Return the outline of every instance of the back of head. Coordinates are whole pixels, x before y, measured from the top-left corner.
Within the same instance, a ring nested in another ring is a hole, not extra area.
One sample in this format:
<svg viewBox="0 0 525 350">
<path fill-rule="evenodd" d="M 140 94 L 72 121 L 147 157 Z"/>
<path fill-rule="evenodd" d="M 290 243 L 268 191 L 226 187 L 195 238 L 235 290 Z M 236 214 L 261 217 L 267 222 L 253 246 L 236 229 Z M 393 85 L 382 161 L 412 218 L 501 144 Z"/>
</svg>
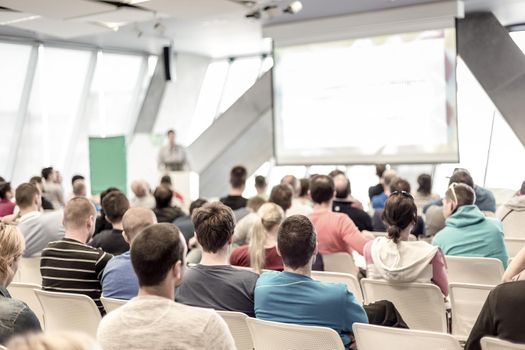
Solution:
<svg viewBox="0 0 525 350">
<path fill-rule="evenodd" d="M 192 215 L 192 222 L 193 222 L 198 241 L 205 252 L 216 253 L 222 249 L 230 243 L 234 230 L 235 224 L 233 212 L 230 208 L 219 202 L 212 202 L 214 203 L 209 203 L 195 210 Z"/>
<path fill-rule="evenodd" d="M 273 187 L 269 197 L 269 201 L 278 205 L 285 211 L 291 207 L 293 194 L 292 189 L 289 185 L 281 184 Z"/>
<path fill-rule="evenodd" d="M 338 174 L 333 177 L 334 182 L 334 186 L 336 193 L 336 198 L 345 199 L 351 194 L 351 189 L 350 182 L 344 173 L 340 173 L 342 174 Z"/>
<path fill-rule="evenodd" d="M 86 189 L 86 185 L 84 181 L 79 179 L 73 183 L 73 192 L 74 196 L 83 196 L 83 197 L 87 195 Z"/>
<path fill-rule="evenodd" d="M 267 185 L 265 176 L 259 175 L 255 177 L 255 187 L 259 189 L 265 189 Z"/>
<path fill-rule="evenodd" d="M 10 338 L 9 342 L 5 345 L 11 350 L 93 350 L 98 348 L 94 340 L 84 333 L 70 332 L 62 332 L 58 333 L 48 332 L 43 333 L 28 333 Z"/>
<path fill-rule="evenodd" d="M 24 238 L 17 227 L 18 226 L 5 224 L 0 221 L 0 278 L 3 282 L 6 278 L 11 279 L 17 271 L 12 270 L 12 265 L 13 261 L 18 259 L 22 254 L 25 248 L 25 243 Z"/>
<path fill-rule="evenodd" d="M 189 208 L 189 212 L 190 216 L 192 215 L 195 210 L 201 207 L 207 203 L 209 202 L 206 199 L 200 198 L 191 203 Z"/>
<path fill-rule="evenodd" d="M 139 180 L 133 180 L 130 186 L 132 191 L 137 198 L 142 198 L 146 196 L 147 194 L 147 185 L 146 187 L 145 181 Z"/>
<path fill-rule="evenodd" d="M 255 196 L 250 198 L 247 203 L 247 207 L 253 211 L 253 212 L 257 212 L 262 205 L 266 203 L 266 202 L 263 198 L 259 196 Z"/>
<path fill-rule="evenodd" d="M 118 191 L 115 191 L 105 196 L 102 202 L 102 207 L 107 218 L 111 223 L 120 223 L 124 215 L 129 208 L 129 202 L 126 196 L 122 192 Z"/>
<path fill-rule="evenodd" d="M 163 185 L 171 186 L 172 185 L 172 181 L 170 176 L 169 175 L 165 175 L 161 177 L 160 184 Z"/>
<path fill-rule="evenodd" d="M 8 192 L 12 192 L 12 190 L 11 186 L 9 182 L 0 182 L 0 199 L 6 199 L 7 197 Z"/>
<path fill-rule="evenodd" d="M 173 192 L 169 187 L 161 185 L 162 186 L 159 186 L 155 189 L 154 194 L 156 204 L 156 208 L 160 209 L 170 207 L 173 196 Z"/>
<path fill-rule="evenodd" d="M 390 188 L 391 192 L 405 192 L 409 193 L 411 192 L 411 188 L 410 183 L 406 180 L 399 177 L 394 177 L 396 178 L 393 178 L 390 184 Z"/>
<path fill-rule="evenodd" d="M 418 188 L 417 192 L 427 196 L 431 194 L 432 186 L 432 179 L 430 175 L 428 174 L 420 174 L 417 179 L 418 184 Z"/>
<path fill-rule="evenodd" d="M 236 189 L 240 189 L 244 187 L 246 182 L 247 176 L 248 175 L 247 170 L 244 166 L 236 166 L 231 169 L 230 174 L 230 184 L 232 188 Z"/>
<path fill-rule="evenodd" d="M 96 210 L 94 206 L 87 198 L 81 197 L 75 197 L 66 203 L 64 210 L 63 219 L 64 228 L 67 230 L 73 230 L 80 229 L 85 227 L 88 220 L 92 217 L 93 221 L 96 216 Z"/>
<path fill-rule="evenodd" d="M 391 183 L 393 179 L 397 178 L 397 174 L 395 170 L 391 169 L 384 171 L 382 176 L 381 179 L 382 183 L 386 186 L 390 186 Z"/>
<path fill-rule="evenodd" d="M 72 176 L 71 183 L 73 187 L 77 181 L 80 180 L 85 180 L 85 177 L 81 175 L 77 175 L 79 174 Z"/>
<path fill-rule="evenodd" d="M 306 178 L 301 178 L 300 181 L 301 191 L 300 189 L 299 197 L 303 197 L 307 195 L 309 190 L 310 184 L 310 179 Z"/>
<path fill-rule="evenodd" d="M 295 196 L 298 196 L 300 191 L 300 185 L 298 179 L 293 175 L 287 175 L 282 178 L 280 183 L 289 185 L 292 189 Z"/>
<path fill-rule="evenodd" d="M 265 263 L 265 258 L 266 254 L 265 245 L 267 237 L 267 234 L 281 224 L 285 216 L 283 209 L 275 203 L 264 203 L 257 212 L 260 219 L 253 226 L 249 249 L 250 259 L 250 265 L 258 271 L 263 270 Z"/>
<path fill-rule="evenodd" d="M 382 177 L 384 172 L 386 171 L 387 167 L 385 164 L 377 164 L 376 167 L 376 175 L 380 178 Z"/>
<path fill-rule="evenodd" d="M 175 225 L 168 223 L 161 223 L 148 226 L 140 234 L 136 236 L 131 247 L 131 261 L 141 287 L 150 286 L 157 286 L 165 279 L 170 269 L 179 261 L 183 264 L 186 247 L 184 240 L 180 238 L 181 234 L 179 230 Z"/>
<path fill-rule="evenodd" d="M 316 245 L 316 234 L 313 225 L 307 217 L 302 215 L 294 215 L 285 219 L 280 226 L 278 233 L 278 248 L 285 266 L 295 269 L 308 265 L 315 251 Z"/>
<path fill-rule="evenodd" d="M 331 177 L 324 175 L 316 175 L 311 178 L 310 185 L 310 195 L 313 201 L 314 202 L 319 204 L 330 201 L 333 197 L 335 188 L 333 179 Z"/>
<path fill-rule="evenodd" d="M 417 208 L 414 202 L 414 200 L 410 192 L 406 191 L 399 192 L 395 191 L 390 195 L 385 204 L 385 207 L 382 213 L 382 219 L 387 227 L 387 231 L 388 237 L 396 243 L 399 241 L 401 231 L 408 227 L 411 224 L 415 225 L 417 222 Z"/>
<path fill-rule="evenodd" d="M 53 172 L 53 168 L 51 167 L 45 167 L 47 168 L 43 168 L 41 172 L 41 175 L 44 180 L 50 180 L 50 176 L 51 176 Z"/>
<path fill-rule="evenodd" d="M 43 180 L 42 182 L 42 177 L 40 176 L 34 176 L 30 178 L 29 183 L 30 183 L 36 186 L 38 184 L 42 184 Z"/>
<path fill-rule="evenodd" d="M 453 173 L 449 180 L 449 186 L 453 183 L 460 183 L 465 184 L 471 187 L 472 188 L 474 188 L 474 183 L 472 178 L 468 170 L 464 169 L 456 169 Z"/>
<path fill-rule="evenodd" d="M 158 222 L 154 213 L 151 209 L 137 207 L 135 208 L 131 208 L 127 210 L 122 219 L 122 222 L 124 233 L 129 241 L 132 242 L 137 235 L 147 227 Z"/>
<path fill-rule="evenodd" d="M 29 183 L 23 183 L 16 188 L 15 195 L 16 204 L 18 205 L 20 209 L 25 209 L 31 207 L 35 202 L 35 198 L 40 197 L 40 192 L 36 186 Z"/>
<path fill-rule="evenodd" d="M 118 188 L 114 187 L 110 187 L 100 193 L 100 200 L 101 204 L 102 202 L 107 195 L 112 192 L 117 191 L 121 191 Z"/>
<path fill-rule="evenodd" d="M 455 204 L 455 209 L 465 205 L 471 205 L 475 203 L 476 197 L 474 189 L 468 185 L 463 183 L 452 183 L 449 187 L 445 194 L 445 199 Z"/>
</svg>

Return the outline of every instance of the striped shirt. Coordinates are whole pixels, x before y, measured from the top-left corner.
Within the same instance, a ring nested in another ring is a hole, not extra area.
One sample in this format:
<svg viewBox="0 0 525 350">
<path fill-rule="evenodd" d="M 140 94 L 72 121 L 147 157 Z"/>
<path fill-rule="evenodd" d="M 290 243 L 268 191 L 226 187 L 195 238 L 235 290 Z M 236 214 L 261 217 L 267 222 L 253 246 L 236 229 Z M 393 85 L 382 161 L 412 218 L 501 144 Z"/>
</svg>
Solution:
<svg viewBox="0 0 525 350">
<path fill-rule="evenodd" d="M 102 314 L 106 313 L 100 300 L 101 292 L 101 285 L 100 280 L 104 269 L 107 263 L 112 257 L 112 255 L 72 239 L 65 238 L 59 241 L 50 242 L 47 247 L 42 251 L 41 262 L 42 286 L 43 290 L 58 292 L 85 294 L 94 300 Z"/>
</svg>

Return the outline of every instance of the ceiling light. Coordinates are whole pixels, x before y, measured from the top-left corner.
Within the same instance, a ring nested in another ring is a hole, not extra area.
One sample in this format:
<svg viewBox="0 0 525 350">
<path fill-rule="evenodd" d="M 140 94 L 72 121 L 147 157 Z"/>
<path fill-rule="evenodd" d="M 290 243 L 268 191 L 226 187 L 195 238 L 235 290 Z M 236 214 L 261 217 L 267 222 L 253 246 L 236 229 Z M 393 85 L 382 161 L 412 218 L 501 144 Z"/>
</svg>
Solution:
<svg viewBox="0 0 525 350">
<path fill-rule="evenodd" d="M 285 9 L 284 10 L 285 13 L 294 14 L 298 13 L 299 12 L 303 9 L 303 3 L 302 5 L 301 1 L 293 1 L 293 2 L 289 4 L 289 6 Z"/>
<path fill-rule="evenodd" d="M 8 21 L 0 22 L 0 25 L 11 25 L 11 24 L 23 22 L 37 19 L 41 18 L 41 16 L 35 15 L 31 16 L 30 16 L 22 18 L 10 20 Z"/>
</svg>

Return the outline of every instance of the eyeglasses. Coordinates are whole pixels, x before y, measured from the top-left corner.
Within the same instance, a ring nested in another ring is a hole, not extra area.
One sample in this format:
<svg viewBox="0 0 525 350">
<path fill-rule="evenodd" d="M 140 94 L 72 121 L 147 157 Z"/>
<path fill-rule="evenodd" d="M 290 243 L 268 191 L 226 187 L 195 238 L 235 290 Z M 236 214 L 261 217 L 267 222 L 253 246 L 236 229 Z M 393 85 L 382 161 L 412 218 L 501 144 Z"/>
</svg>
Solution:
<svg viewBox="0 0 525 350">
<path fill-rule="evenodd" d="M 392 195 L 401 195 L 409 198 L 414 199 L 413 195 L 409 192 L 405 191 L 395 191 L 390 194 Z"/>
</svg>

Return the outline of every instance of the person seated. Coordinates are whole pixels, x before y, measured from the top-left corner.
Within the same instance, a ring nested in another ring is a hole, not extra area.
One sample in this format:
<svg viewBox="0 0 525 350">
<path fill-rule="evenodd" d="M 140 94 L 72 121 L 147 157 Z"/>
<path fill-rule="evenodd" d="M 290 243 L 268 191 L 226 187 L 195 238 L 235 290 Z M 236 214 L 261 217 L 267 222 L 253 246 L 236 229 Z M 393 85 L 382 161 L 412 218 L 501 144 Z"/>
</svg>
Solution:
<svg viewBox="0 0 525 350">
<path fill-rule="evenodd" d="M 256 271 L 260 273 L 263 269 L 277 270 L 282 271 L 283 267 L 282 259 L 277 252 L 276 248 L 277 242 L 277 231 L 285 216 L 284 212 L 281 207 L 273 203 L 264 203 L 257 212 L 258 219 L 253 228 L 251 238 L 249 245 L 240 246 L 234 249 L 230 257 L 230 264 L 237 266 L 251 267 Z"/>
<path fill-rule="evenodd" d="M 41 326 L 34 312 L 23 302 L 18 300 L 12 299 L 7 289 L 18 270 L 19 262 L 25 247 L 24 238 L 16 226 L 0 223 L 0 327 L 0 345 L 5 345 L 8 340 L 13 336 L 29 332 L 41 332 Z"/>
<path fill-rule="evenodd" d="M 410 192 L 400 192 L 394 191 L 389 197 L 381 216 L 387 227 L 387 237 L 379 237 L 372 241 L 367 243 L 364 255 L 367 267 L 367 278 L 382 279 L 393 282 L 432 282 L 440 288 L 444 296 L 448 296 L 448 279 L 444 257 L 439 248 L 422 241 L 408 241 L 409 236 L 417 222 L 417 209 L 413 198 Z"/>
<path fill-rule="evenodd" d="M 93 236 L 97 235 L 101 232 L 107 230 L 112 230 L 112 225 L 106 218 L 104 211 L 102 207 L 100 207 L 100 215 L 96 217 L 95 230 Z M 116 191 L 120 191 L 118 188 L 114 187 L 110 187 L 100 193 L 99 198 L 100 196 L 100 204 L 102 203 L 105 197 L 106 196 L 110 193 Z"/>
<path fill-rule="evenodd" d="M 520 190 L 516 194 L 516 195 L 509 200 L 496 211 L 496 217 L 502 222 L 506 238 L 525 238 L 525 233 L 522 233 L 523 225 L 525 222 L 525 180 L 521 186 Z"/>
<path fill-rule="evenodd" d="M 160 186 L 165 186 L 169 188 L 172 191 L 173 195 L 172 200 L 172 204 L 176 203 L 182 205 L 184 204 L 185 199 L 182 194 L 177 191 L 176 190 L 173 185 L 172 181 L 171 176 L 167 175 L 163 175 L 165 176 L 162 176 L 160 182 Z"/>
<path fill-rule="evenodd" d="M 113 256 L 101 250 L 91 247 L 86 244 L 92 235 L 95 225 L 96 209 L 88 199 L 81 197 L 77 197 L 70 200 L 64 208 L 64 219 L 65 235 L 63 239 L 49 243 L 42 253 L 40 269 L 42 277 L 42 289 L 47 291 L 83 294 L 94 300 L 101 314 L 105 314 L 104 308 L 100 300 L 101 290 L 100 278 L 107 263 Z"/>
<path fill-rule="evenodd" d="M 238 165 L 232 168 L 230 172 L 230 190 L 229 194 L 225 197 L 220 198 L 220 202 L 221 202 L 235 211 L 236 210 L 246 207 L 248 201 L 245 197 L 241 196 L 245 189 L 246 180 L 248 175 L 247 169 L 243 166 Z"/>
<path fill-rule="evenodd" d="M 41 208 L 44 210 L 54 210 L 52 203 L 43 196 L 43 182 L 41 177 L 39 176 L 34 176 L 28 181 L 37 188 L 40 194 L 41 198 Z"/>
<path fill-rule="evenodd" d="M 154 210 L 153 210 L 156 216 L 159 223 L 173 223 L 173 221 L 179 217 L 184 216 L 184 213 L 179 207 L 171 205 L 173 194 L 172 190 L 166 186 L 160 186 L 155 189 L 154 194 L 156 205 Z"/>
<path fill-rule="evenodd" d="M 139 284 L 131 263 L 130 251 L 128 250 L 122 254 L 114 257 L 107 264 L 104 270 L 101 278 L 102 294 L 105 297 L 128 300 L 136 296 L 139 289 Z M 129 245 L 133 242 L 137 235 L 149 226 L 157 223 L 156 217 L 151 209 L 141 208 L 130 208 L 124 215 L 122 219 L 122 226 L 124 230 L 122 234 L 124 238 Z"/>
<path fill-rule="evenodd" d="M 213 202 L 205 205 L 195 210 L 192 216 L 192 220 L 195 228 L 195 236 L 202 249 L 202 257 L 200 264 L 189 268 L 176 292 L 176 300 L 183 304 L 220 310 L 242 312 L 253 318 L 254 314 L 253 302 L 254 304 L 253 292 L 258 275 L 253 272 L 234 268 L 229 263 L 229 256 L 235 223 L 232 210 L 228 207 L 219 202 Z"/>
<path fill-rule="evenodd" d="M 42 169 L 41 174 L 43 181 L 43 194 L 52 204 L 55 210 L 61 208 L 65 205 L 64 198 L 63 190 L 60 184 L 58 172 L 52 167 L 47 167 Z"/>
<path fill-rule="evenodd" d="M 293 197 L 291 207 L 286 211 L 286 215 L 289 216 L 300 214 L 301 215 L 307 215 L 313 212 L 311 205 L 307 205 L 303 203 L 303 200 L 299 199 L 299 196 L 301 191 L 301 187 L 299 180 L 295 176 L 291 175 L 286 175 L 281 179 L 281 184 L 285 184 L 289 185 L 292 189 Z"/>
<path fill-rule="evenodd" d="M 73 197 L 87 197 L 87 190 L 85 182 L 82 180 L 77 180 L 73 185 L 73 193 L 72 191 Z"/>
<path fill-rule="evenodd" d="M 102 202 L 102 206 L 107 220 L 112 224 L 113 229 L 102 231 L 89 242 L 89 245 L 93 247 L 102 249 L 104 251 L 113 255 L 119 255 L 129 250 L 129 244 L 125 239 L 123 232 L 123 227 L 122 220 L 124 215 L 129 208 L 129 201 L 123 193 L 119 191 L 115 191 L 105 196 Z"/>
<path fill-rule="evenodd" d="M 299 178 L 300 188 L 299 197 L 297 198 L 299 202 L 305 205 L 312 207 L 314 205 L 313 204 L 309 196 L 309 191 L 310 179 L 308 178 L 301 178 L 300 180 Z"/>
<path fill-rule="evenodd" d="M 184 276 L 186 247 L 184 238 L 176 226 L 170 223 L 162 223 L 149 226 L 136 237 L 131 246 L 131 262 L 138 278 L 140 288 L 138 295 L 124 305 L 105 316 L 100 322 L 97 333 L 97 339 L 104 350 L 125 349 L 129 350 L 158 349 L 170 349 L 189 350 L 197 349 L 232 350 L 236 348 L 231 334 L 224 320 L 213 310 L 190 307 L 175 301 L 174 290 Z"/>
<path fill-rule="evenodd" d="M 130 186 L 134 196 L 131 200 L 130 207 L 140 207 L 144 208 L 151 209 L 155 208 L 155 199 L 150 192 L 149 186 L 146 181 L 142 180 L 134 180 Z"/>
<path fill-rule="evenodd" d="M 439 200 L 439 195 L 432 192 L 432 177 L 428 174 L 420 174 L 417 179 L 418 187 L 417 191 L 414 194 L 414 201 L 418 210 L 418 214 L 421 215 L 423 212 L 423 207 L 428 203 L 435 200 Z"/>
<path fill-rule="evenodd" d="M 349 180 L 344 173 L 339 173 L 333 177 L 336 194 L 335 198 L 333 201 L 332 207 L 333 211 L 346 214 L 354 223 L 360 231 L 366 230 L 369 231 L 373 231 L 372 222 L 371 217 L 362 209 L 355 205 L 356 202 L 352 200 L 351 193 L 351 185 Z"/>
<path fill-rule="evenodd" d="M 260 218 L 257 212 L 262 205 L 266 203 L 264 199 L 259 196 L 256 196 L 249 199 L 246 207 L 249 211 L 249 213 L 237 222 L 234 231 L 234 235 L 232 239 L 234 246 L 241 246 L 250 243 L 251 237 L 251 232 L 254 226 L 260 219 Z"/>
<path fill-rule="evenodd" d="M 261 198 L 266 201 L 268 198 L 268 194 L 266 193 L 268 185 L 265 177 L 261 175 L 257 175 L 255 178 L 255 187 L 257 194 L 257 196 Z"/>
<path fill-rule="evenodd" d="M 383 186 L 383 192 L 377 195 L 372 197 L 371 202 L 373 209 L 383 209 L 386 201 L 391 191 L 390 186 L 391 182 L 397 177 L 395 170 L 389 169 L 384 172 L 381 178 L 381 183 Z"/>
<path fill-rule="evenodd" d="M 379 179 L 379 183 L 373 186 L 369 187 L 368 192 L 369 198 L 371 202 L 374 196 L 379 195 L 384 192 L 384 189 L 382 181 L 382 177 L 384 173 L 387 169 L 387 165 L 385 164 L 378 164 L 375 166 L 376 170 L 376 175 Z"/>
<path fill-rule="evenodd" d="M 189 209 L 189 215 L 185 215 L 177 217 L 172 223 L 177 226 L 184 236 L 186 240 L 186 244 L 189 245 L 190 240 L 194 237 L 194 228 L 193 224 L 191 220 L 191 216 L 195 209 L 199 208 L 208 202 L 206 199 L 200 198 L 191 203 Z"/>
<path fill-rule="evenodd" d="M 446 219 L 445 227 L 435 235 L 432 244 L 441 248 L 445 255 L 458 256 L 487 257 L 498 258 L 506 269 L 508 261 L 508 256 L 504 241 L 502 224 L 499 220 L 485 216 L 474 203 L 476 196 L 473 188 L 463 183 L 452 183 L 445 195 L 443 203 L 443 214 Z"/>
<path fill-rule="evenodd" d="M 0 218 L 9 215 L 13 214 L 16 204 L 12 201 L 13 197 L 13 192 L 11 186 L 9 182 L 0 182 Z"/>
</svg>

